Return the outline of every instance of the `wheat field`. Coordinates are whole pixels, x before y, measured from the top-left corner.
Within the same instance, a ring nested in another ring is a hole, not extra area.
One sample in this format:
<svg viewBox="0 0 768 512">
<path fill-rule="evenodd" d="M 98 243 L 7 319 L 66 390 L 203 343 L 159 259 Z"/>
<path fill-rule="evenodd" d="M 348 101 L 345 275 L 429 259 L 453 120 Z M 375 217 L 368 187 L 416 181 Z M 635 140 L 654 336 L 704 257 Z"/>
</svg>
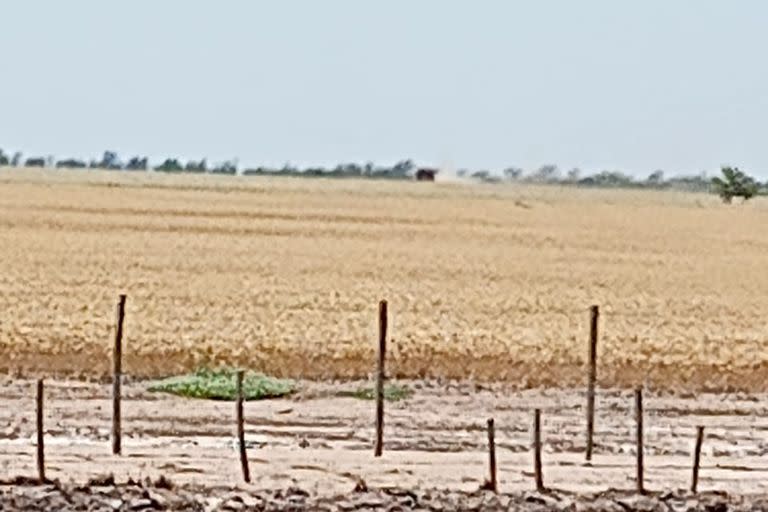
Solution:
<svg viewBox="0 0 768 512">
<path fill-rule="evenodd" d="M 603 386 L 645 386 L 688 390 L 768 390 L 768 270 L 768 201 L 723 205 L 714 197 L 697 194 L 498 185 L 156 175 L 89 171 L 3 170 L 0 178 L 0 371 L 23 375 L 39 373 L 100 378 L 109 372 L 116 302 L 120 293 L 127 294 L 124 371 L 136 377 L 167 375 L 203 366 L 241 365 L 279 376 L 320 379 L 365 377 L 372 372 L 376 352 L 377 302 L 385 298 L 390 304 L 390 375 L 400 378 L 467 378 L 529 386 L 575 386 L 583 384 L 591 304 L 601 305 L 598 383 Z"/>
</svg>

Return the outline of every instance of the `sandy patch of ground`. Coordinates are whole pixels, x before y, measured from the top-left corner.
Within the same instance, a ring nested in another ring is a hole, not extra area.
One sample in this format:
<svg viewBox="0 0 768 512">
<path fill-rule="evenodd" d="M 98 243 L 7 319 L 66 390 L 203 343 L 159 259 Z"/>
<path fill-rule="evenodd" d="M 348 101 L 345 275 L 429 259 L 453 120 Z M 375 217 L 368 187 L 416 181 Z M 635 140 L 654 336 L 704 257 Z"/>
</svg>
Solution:
<svg viewBox="0 0 768 512">
<path fill-rule="evenodd" d="M 583 392 L 574 390 L 547 390 L 513 391 L 501 386 L 481 388 L 470 384 L 445 385 L 411 381 L 416 392 L 411 399 L 387 405 L 384 457 L 375 459 L 372 450 L 374 408 L 372 402 L 334 396 L 341 388 L 356 388 L 357 383 L 343 385 L 302 383 L 302 391 L 292 398 L 246 403 L 246 435 L 253 482 L 244 489 L 274 490 L 299 487 L 318 497 L 350 492 L 361 480 L 372 488 L 439 489 L 467 492 L 476 491 L 487 476 L 485 419 L 495 417 L 500 489 L 506 492 L 524 492 L 533 488 L 530 426 L 534 406 L 543 409 L 545 485 L 580 493 L 634 488 L 633 401 L 630 392 L 603 390 L 598 395 L 595 457 L 590 467 L 584 463 L 584 431 Z M 108 385 L 66 381 L 49 381 L 46 385 L 46 459 L 49 478 L 80 483 L 110 473 L 120 482 L 165 476 L 178 485 L 233 486 L 242 482 L 234 441 L 234 404 L 187 399 L 147 392 L 145 383 L 129 383 L 124 387 L 124 456 L 111 456 L 109 437 L 111 410 Z M 696 424 L 706 427 L 700 483 L 700 490 L 721 490 L 739 494 L 767 493 L 768 485 L 766 395 L 700 395 L 687 398 L 649 393 L 646 397 L 646 487 L 657 490 L 688 488 L 691 476 L 691 456 Z M 35 475 L 34 388 L 32 381 L 5 380 L 0 387 L 0 474 L 10 477 Z"/>
</svg>

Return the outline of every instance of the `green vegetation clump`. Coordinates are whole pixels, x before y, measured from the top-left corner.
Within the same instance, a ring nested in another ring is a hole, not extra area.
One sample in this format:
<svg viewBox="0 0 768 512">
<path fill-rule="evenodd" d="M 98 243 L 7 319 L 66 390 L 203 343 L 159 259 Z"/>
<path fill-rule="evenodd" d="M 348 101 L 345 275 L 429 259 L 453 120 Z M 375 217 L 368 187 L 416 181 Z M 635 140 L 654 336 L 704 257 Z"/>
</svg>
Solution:
<svg viewBox="0 0 768 512">
<path fill-rule="evenodd" d="M 192 374 L 172 377 L 154 383 L 147 389 L 154 392 L 165 392 L 185 397 L 232 401 L 236 399 L 236 377 L 237 371 L 233 369 L 221 369 L 215 370 L 201 369 Z M 243 381 L 243 392 L 245 400 L 256 400 L 282 397 L 293 393 L 297 387 L 293 381 L 272 378 L 259 373 L 246 372 Z"/>
<path fill-rule="evenodd" d="M 411 389 L 406 386 L 394 384 L 386 385 L 384 389 L 384 397 L 385 401 L 398 401 L 407 399 L 411 397 L 413 393 Z M 351 391 L 342 391 L 338 393 L 338 396 L 343 397 L 350 397 L 365 400 L 373 400 L 376 396 L 375 388 L 358 388 L 357 390 Z"/>
<path fill-rule="evenodd" d="M 725 203 L 730 203 L 734 197 L 741 197 L 746 201 L 758 194 L 760 188 L 755 179 L 747 175 L 736 167 L 722 167 L 722 177 L 716 177 L 711 180 L 715 191 Z"/>
</svg>

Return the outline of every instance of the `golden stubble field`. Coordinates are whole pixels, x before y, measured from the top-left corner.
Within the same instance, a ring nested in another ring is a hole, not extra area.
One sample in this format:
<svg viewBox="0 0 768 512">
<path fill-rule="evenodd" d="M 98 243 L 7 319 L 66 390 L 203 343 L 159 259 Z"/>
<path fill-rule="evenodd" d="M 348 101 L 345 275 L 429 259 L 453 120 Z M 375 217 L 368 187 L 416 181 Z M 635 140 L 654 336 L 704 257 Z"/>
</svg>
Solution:
<svg viewBox="0 0 768 512">
<path fill-rule="evenodd" d="M 522 386 L 581 386 L 587 350 L 589 305 L 601 305 L 598 384 L 605 386 L 647 385 L 662 388 L 767 390 L 768 382 L 768 201 L 723 206 L 715 197 L 685 193 L 412 183 L 123 174 L 89 171 L 0 171 L 0 371 L 23 375 L 46 374 L 101 377 L 109 370 L 117 294 L 128 294 L 124 370 L 133 376 L 158 376 L 216 364 L 242 365 L 281 376 L 312 378 L 358 378 L 371 374 L 375 359 L 377 302 L 384 297 L 390 302 L 391 376 L 406 378 L 439 377 L 505 381 Z"/>
</svg>

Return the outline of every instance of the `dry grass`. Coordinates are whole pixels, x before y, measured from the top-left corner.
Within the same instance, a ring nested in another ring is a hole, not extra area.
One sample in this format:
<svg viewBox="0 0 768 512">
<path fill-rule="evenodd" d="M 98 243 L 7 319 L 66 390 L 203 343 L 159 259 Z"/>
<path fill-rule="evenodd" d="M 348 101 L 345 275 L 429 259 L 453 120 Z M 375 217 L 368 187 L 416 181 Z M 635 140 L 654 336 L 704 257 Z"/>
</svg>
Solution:
<svg viewBox="0 0 768 512">
<path fill-rule="evenodd" d="M 128 293 L 125 369 L 132 375 L 164 375 L 213 364 L 242 365 L 282 377 L 363 377 L 373 370 L 377 303 L 383 297 L 391 302 L 392 374 L 403 377 L 468 377 L 513 381 L 522 385 L 581 385 L 588 333 L 588 305 L 601 304 L 600 384 L 630 386 L 643 382 L 662 387 L 768 389 L 768 353 L 762 350 L 768 340 L 768 204 L 762 198 L 746 205 L 721 205 L 715 197 L 691 194 L 412 183 L 138 175 L 95 172 L 0 171 L 0 370 L 24 373 L 47 372 L 98 376 L 107 373 L 117 293 Z"/>
</svg>

